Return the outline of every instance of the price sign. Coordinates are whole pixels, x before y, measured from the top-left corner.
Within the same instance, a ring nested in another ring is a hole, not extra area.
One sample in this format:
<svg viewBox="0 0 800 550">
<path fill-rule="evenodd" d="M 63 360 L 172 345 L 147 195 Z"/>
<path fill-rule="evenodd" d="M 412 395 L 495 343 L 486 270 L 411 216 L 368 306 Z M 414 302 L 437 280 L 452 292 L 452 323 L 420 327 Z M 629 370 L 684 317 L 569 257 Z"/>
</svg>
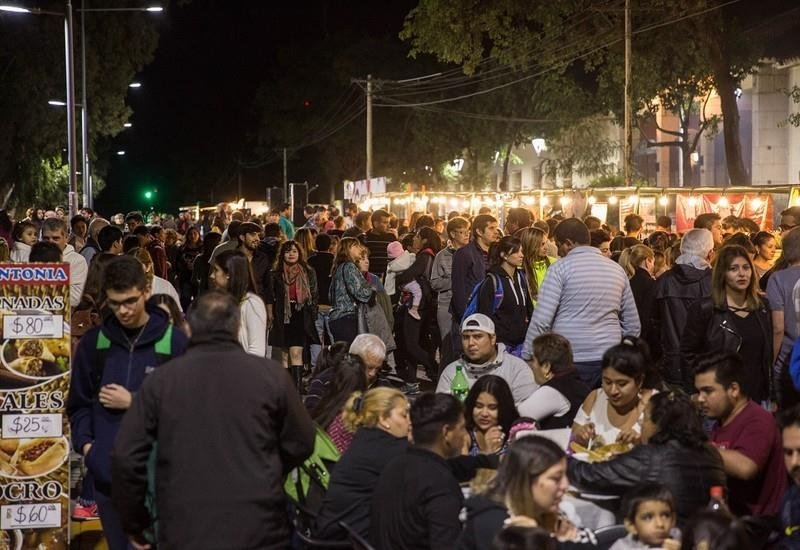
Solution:
<svg viewBox="0 0 800 550">
<path fill-rule="evenodd" d="M 20 339 L 43 338 L 54 339 L 63 337 L 63 315 L 5 315 L 3 318 L 3 335 L 9 339 Z"/>
<path fill-rule="evenodd" d="M 44 503 L 7 505 L 0 507 L 0 528 L 4 530 L 11 529 L 20 529 L 43 528 L 59 527 L 61 524 L 61 503 Z"/>
<path fill-rule="evenodd" d="M 7 439 L 20 438 L 61 437 L 63 432 L 63 414 L 8 414 L 2 416 L 2 437 Z"/>
</svg>

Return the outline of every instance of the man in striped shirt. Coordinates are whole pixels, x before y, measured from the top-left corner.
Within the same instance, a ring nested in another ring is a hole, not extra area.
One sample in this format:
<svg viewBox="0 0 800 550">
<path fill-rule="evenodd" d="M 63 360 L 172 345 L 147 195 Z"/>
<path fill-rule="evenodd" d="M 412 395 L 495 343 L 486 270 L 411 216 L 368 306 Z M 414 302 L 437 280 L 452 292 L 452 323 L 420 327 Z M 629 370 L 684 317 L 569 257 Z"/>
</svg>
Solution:
<svg viewBox="0 0 800 550">
<path fill-rule="evenodd" d="M 602 354 L 610 347 L 619 343 L 624 335 L 640 335 L 641 326 L 627 275 L 617 263 L 603 256 L 599 249 L 590 246 L 590 236 L 587 226 L 577 218 L 561 221 L 554 231 L 554 238 L 561 259 L 550 267 L 539 291 L 539 299 L 529 325 L 522 353 L 523 359 L 530 360 L 533 353 L 533 341 L 537 336 L 549 332 L 558 333 L 569 340 L 573 348 L 575 365 L 582 379 L 592 388 L 599 387 Z"/>
</svg>

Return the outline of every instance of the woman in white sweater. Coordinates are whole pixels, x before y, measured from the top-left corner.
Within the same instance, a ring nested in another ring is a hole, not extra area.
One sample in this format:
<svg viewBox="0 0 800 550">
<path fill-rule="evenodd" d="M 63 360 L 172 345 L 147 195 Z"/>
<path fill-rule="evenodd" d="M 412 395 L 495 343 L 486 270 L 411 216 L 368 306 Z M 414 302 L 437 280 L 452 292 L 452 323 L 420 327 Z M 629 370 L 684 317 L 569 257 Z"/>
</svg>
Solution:
<svg viewBox="0 0 800 550">
<path fill-rule="evenodd" d="M 240 303 L 241 319 L 239 331 L 239 340 L 246 352 L 262 357 L 266 355 L 267 312 L 263 301 L 255 292 L 256 286 L 249 260 L 240 252 L 234 250 L 220 253 L 213 260 L 209 280 L 210 285 L 218 289 L 227 291 Z"/>
</svg>

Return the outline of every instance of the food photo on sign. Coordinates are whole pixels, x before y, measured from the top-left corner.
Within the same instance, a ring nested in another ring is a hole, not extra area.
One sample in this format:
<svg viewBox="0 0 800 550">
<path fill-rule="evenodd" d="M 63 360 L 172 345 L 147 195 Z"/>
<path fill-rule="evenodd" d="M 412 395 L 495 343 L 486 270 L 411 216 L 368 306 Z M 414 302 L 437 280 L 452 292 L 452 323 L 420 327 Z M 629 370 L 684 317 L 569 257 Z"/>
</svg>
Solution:
<svg viewBox="0 0 800 550">
<path fill-rule="evenodd" d="M 68 517 L 69 513 L 69 427 L 65 409 L 70 380 L 70 345 L 69 264 L 0 264 L 0 550 L 61 550 L 69 547 Z"/>
</svg>

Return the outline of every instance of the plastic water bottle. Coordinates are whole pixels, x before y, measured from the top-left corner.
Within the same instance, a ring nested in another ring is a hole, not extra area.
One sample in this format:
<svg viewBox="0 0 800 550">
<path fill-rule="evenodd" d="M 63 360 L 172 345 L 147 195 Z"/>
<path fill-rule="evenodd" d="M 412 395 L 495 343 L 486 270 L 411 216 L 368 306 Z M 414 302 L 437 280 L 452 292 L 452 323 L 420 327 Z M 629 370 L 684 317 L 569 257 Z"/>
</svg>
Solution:
<svg viewBox="0 0 800 550">
<path fill-rule="evenodd" d="M 707 508 L 713 511 L 724 515 L 728 517 L 733 517 L 724 499 L 724 488 L 721 486 L 712 486 L 710 489 L 710 499 Z"/>
<path fill-rule="evenodd" d="M 452 395 L 463 402 L 465 399 L 469 391 L 469 385 L 461 365 L 460 364 L 456 366 L 456 372 L 452 380 L 450 388 Z"/>
</svg>

